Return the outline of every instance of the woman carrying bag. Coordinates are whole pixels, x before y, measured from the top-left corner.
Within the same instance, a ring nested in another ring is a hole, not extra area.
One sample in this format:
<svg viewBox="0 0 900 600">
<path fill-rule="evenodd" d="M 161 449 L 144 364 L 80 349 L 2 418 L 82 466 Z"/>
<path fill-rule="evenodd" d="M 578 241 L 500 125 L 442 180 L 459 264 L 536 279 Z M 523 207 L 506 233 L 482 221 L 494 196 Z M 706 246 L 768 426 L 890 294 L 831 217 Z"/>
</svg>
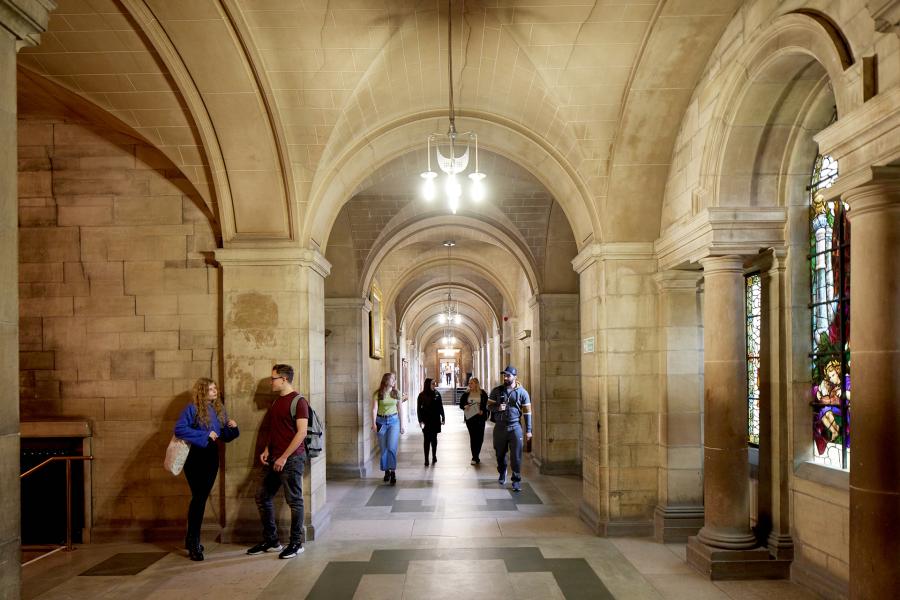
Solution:
<svg viewBox="0 0 900 600">
<path fill-rule="evenodd" d="M 488 395 L 480 386 L 478 378 L 473 377 L 469 379 L 467 391 L 463 393 L 460 399 L 460 407 L 464 412 L 465 422 L 469 433 L 472 458 L 470 465 L 480 464 L 480 453 L 483 443 L 486 420 Z"/>
<path fill-rule="evenodd" d="M 192 497 L 189 507 L 185 545 L 192 561 L 204 561 L 203 547 L 200 543 L 200 534 L 206 503 L 218 473 L 219 461 L 218 441 L 229 442 L 239 436 L 239 430 L 235 421 L 227 416 L 215 382 L 207 378 L 201 378 L 194 384 L 192 399 L 183 410 L 175 426 L 174 433 L 176 437 L 190 443 L 190 450 L 183 469 L 191 490 Z"/>
<path fill-rule="evenodd" d="M 437 442 L 437 436 L 440 431 L 445 419 L 441 395 L 436 391 L 437 383 L 432 379 L 426 377 L 423 390 L 419 395 L 417 401 L 417 410 L 420 427 L 423 431 L 424 443 L 424 465 L 429 467 L 429 447 L 432 454 L 432 463 L 436 464 L 437 460 L 436 454 Z"/>
</svg>

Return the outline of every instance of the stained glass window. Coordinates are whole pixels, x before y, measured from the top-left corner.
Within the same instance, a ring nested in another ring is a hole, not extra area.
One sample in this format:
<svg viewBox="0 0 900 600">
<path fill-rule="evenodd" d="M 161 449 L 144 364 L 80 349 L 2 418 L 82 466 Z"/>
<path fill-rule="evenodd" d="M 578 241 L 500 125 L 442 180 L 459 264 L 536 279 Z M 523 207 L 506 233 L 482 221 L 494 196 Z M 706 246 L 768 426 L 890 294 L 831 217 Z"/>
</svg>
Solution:
<svg viewBox="0 0 900 600">
<path fill-rule="evenodd" d="M 838 197 L 827 201 L 821 191 L 833 185 L 838 176 L 838 164 L 829 155 L 819 155 L 815 162 L 810 187 L 810 247 L 809 262 L 811 277 L 811 356 L 812 380 L 810 403 L 812 412 L 813 461 L 827 466 L 845 469 L 849 468 L 850 428 L 850 225 L 846 215 L 848 208 Z"/>
<path fill-rule="evenodd" d="M 748 415 L 748 441 L 750 445 L 759 447 L 759 396 L 760 344 L 761 312 L 761 277 L 758 273 L 745 277 L 746 323 L 747 374 Z"/>
</svg>

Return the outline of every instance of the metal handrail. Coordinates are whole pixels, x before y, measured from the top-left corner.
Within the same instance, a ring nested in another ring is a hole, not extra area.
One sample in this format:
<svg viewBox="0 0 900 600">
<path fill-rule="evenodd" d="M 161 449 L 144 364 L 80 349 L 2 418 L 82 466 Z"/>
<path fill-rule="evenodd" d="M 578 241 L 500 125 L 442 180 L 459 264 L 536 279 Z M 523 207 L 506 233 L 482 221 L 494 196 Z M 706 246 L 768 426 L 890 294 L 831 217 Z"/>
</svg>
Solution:
<svg viewBox="0 0 900 600">
<path fill-rule="evenodd" d="M 91 461 L 95 458 L 90 454 L 89 456 L 55 456 L 47 459 L 35 466 L 19 475 L 20 480 L 41 469 L 52 462 L 62 461 L 66 461 L 66 541 L 65 548 L 67 552 L 73 550 L 71 526 L 72 518 L 71 512 L 72 498 L 71 473 L 71 463 L 76 460 L 81 461 Z M 36 546 L 41 549 L 45 549 L 47 546 Z"/>
</svg>

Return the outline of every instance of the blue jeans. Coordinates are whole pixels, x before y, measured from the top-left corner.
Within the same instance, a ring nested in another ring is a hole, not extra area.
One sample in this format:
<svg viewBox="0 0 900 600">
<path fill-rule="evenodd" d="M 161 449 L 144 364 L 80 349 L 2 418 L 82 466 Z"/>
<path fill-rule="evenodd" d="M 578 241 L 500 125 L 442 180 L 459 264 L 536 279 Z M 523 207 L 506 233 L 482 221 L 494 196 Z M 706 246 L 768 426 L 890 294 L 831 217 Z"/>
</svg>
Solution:
<svg viewBox="0 0 900 600">
<path fill-rule="evenodd" d="M 268 542 L 274 542 L 278 540 L 273 499 L 279 488 L 283 486 L 285 499 L 290 508 L 291 513 L 290 544 L 301 544 L 304 540 L 304 519 L 303 478 L 305 463 L 305 452 L 288 458 L 283 470 L 277 473 L 270 465 L 263 468 L 262 476 L 256 496 L 256 501 L 263 529 L 264 540 Z"/>
<path fill-rule="evenodd" d="M 396 470 L 397 458 L 397 452 L 399 440 L 399 414 L 384 416 L 377 416 L 376 423 L 378 440 L 381 451 L 380 466 L 382 471 Z"/>
</svg>

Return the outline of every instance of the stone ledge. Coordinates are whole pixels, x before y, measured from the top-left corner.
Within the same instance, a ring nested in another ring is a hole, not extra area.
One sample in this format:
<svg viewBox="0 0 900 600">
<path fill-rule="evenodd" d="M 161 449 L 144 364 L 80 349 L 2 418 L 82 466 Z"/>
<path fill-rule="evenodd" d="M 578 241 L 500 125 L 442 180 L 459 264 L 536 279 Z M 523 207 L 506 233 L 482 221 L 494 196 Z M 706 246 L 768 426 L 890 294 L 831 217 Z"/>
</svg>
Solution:
<svg viewBox="0 0 900 600">
<path fill-rule="evenodd" d="M 20 437 L 25 438 L 84 438 L 92 436 L 91 427 L 89 421 L 67 421 L 56 420 L 52 421 L 23 421 L 20 425 Z"/>
</svg>

